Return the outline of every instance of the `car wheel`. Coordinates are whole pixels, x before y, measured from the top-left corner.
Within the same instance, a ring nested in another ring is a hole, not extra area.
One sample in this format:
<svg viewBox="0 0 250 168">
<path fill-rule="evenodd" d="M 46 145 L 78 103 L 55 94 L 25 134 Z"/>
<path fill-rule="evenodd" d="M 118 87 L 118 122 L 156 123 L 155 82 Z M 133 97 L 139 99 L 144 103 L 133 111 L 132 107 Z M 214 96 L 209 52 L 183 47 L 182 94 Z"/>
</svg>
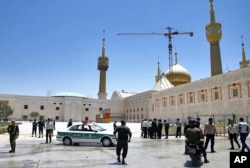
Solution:
<svg viewBox="0 0 250 168">
<path fill-rule="evenodd" d="M 71 145 L 72 143 L 71 139 L 67 137 L 68 138 L 64 138 L 63 140 L 63 144 L 67 146 Z"/>
<path fill-rule="evenodd" d="M 112 142 L 111 142 L 110 138 L 103 138 L 102 140 L 102 144 L 104 147 L 108 147 L 111 146 Z"/>
</svg>

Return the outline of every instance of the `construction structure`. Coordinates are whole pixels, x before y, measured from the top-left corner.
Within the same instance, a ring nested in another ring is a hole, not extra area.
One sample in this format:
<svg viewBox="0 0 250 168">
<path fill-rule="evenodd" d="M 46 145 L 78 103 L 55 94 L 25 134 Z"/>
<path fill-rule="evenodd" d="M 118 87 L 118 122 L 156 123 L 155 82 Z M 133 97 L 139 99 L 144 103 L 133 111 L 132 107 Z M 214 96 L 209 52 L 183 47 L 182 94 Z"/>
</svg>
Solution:
<svg viewBox="0 0 250 168">
<path fill-rule="evenodd" d="M 173 70 L 173 65 L 172 48 L 173 48 L 172 41 L 172 36 L 174 35 L 189 34 L 191 36 L 193 36 L 193 32 L 185 32 L 173 31 L 174 29 L 170 27 L 167 27 L 168 32 L 166 33 L 154 33 L 156 32 L 148 33 L 120 33 L 117 35 L 164 35 L 167 39 L 168 37 L 169 42 L 168 46 L 169 52 L 169 68 L 170 76 L 167 77 L 170 82 L 172 82 L 173 77 L 173 73 L 172 68 Z"/>
</svg>

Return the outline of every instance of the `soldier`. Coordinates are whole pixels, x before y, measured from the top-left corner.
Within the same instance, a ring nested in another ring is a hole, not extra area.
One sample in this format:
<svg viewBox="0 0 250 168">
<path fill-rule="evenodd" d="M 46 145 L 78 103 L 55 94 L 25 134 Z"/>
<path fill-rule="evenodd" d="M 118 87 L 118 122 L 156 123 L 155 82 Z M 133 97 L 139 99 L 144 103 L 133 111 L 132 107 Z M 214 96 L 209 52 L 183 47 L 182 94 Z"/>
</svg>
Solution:
<svg viewBox="0 0 250 168">
<path fill-rule="evenodd" d="M 122 164 L 125 164 L 125 159 L 127 155 L 128 147 L 128 142 L 132 141 L 131 140 L 132 134 L 129 128 L 129 127 L 126 126 L 126 122 L 123 120 L 121 120 L 121 125 L 117 127 L 115 131 L 114 132 L 115 138 L 116 136 L 117 144 L 116 150 L 117 158 L 118 162 L 121 162 L 120 158 L 120 154 L 121 150 L 123 150 L 122 157 Z M 116 135 L 118 132 L 118 136 Z"/>
<path fill-rule="evenodd" d="M 14 120 L 12 120 L 10 125 L 8 126 L 7 131 L 9 134 L 10 143 L 11 149 L 9 152 L 10 153 L 15 153 L 16 141 L 17 137 L 18 139 L 19 133 L 19 129 L 18 125 L 16 125 Z"/>
</svg>

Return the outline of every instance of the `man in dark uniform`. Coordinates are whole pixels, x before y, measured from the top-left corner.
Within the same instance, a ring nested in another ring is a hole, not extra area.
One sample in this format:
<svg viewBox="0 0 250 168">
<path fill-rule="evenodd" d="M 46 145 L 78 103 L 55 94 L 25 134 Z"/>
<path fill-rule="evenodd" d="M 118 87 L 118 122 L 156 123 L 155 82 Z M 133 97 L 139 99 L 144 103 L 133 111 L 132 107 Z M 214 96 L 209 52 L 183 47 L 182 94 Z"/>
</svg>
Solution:
<svg viewBox="0 0 250 168">
<path fill-rule="evenodd" d="M 161 139 L 162 135 L 162 124 L 161 119 L 158 120 L 157 129 L 157 133 L 158 139 Z"/>
<path fill-rule="evenodd" d="M 156 138 L 157 132 L 157 120 L 155 117 L 152 122 L 152 126 L 153 138 Z"/>
<path fill-rule="evenodd" d="M 8 126 L 7 131 L 9 133 L 11 150 L 10 149 L 9 153 L 15 153 L 16 141 L 17 137 L 18 139 L 19 133 L 19 129 L 18 125 L 16 125 L 14 120 L 12 120 L 10 125 Z"/>
<path fill-rule="evenodd" d="M 37 123 L 35 118 L 34 121 L 32 123 L 32 138 L 34 133 L 35 137 L 37 136 Z"/>
<path fill-rule="evenodd" d="M 42 137 L 43 139 L 43 130 L 45 126 L 44 122 L 41 118 L 38 122 L 39 135 L 38 138 Z"/>
<path fill-rule="evenodd" d="M 120 158 L 120 154 L 121 150 L 123 150 L 122 157 L 122 164 L 125 164 L 125 159 L 127 155 L 128 147 L 128 142 L 132 141 L 131 140 L 132 134 L 129 128 L 129 127 L 126 126 L 126 122 L 123 120 L 121 120 L 121 125 L 117 127 L 115 131 L 114 132 L 115 138 L 116 136 L 117 144 L 116 150 L 117 158 L 118 162 L 121 162 Z M 117 135 L 118 132 L 118 137 Z"/>
<path fill-rule="evenodd" d="M 165 133 L 165 137 L 166 135 L 165 139 L 168 139 L 169 125 L 169 123 L 165 120 L 164 119 L 164 123 Z"/>
</svg>

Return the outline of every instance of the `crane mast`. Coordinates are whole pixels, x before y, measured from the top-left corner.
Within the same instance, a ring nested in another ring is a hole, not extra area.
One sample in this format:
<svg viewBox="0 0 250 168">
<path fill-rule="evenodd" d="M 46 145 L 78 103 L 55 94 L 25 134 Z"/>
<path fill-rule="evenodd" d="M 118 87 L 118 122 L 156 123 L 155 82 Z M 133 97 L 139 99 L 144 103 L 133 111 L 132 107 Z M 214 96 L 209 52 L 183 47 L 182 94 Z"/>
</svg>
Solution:
<svg viewBox="0 0 250 168">
<path fill-rule="evenodd" d="M 168 46 L 169 54 L 169 69 L 170 79 L 169 79 L 171 83 L 173 80 L 173 65 L 172 48 L 173 48 L 172 43 L 172 36 L 175 35 L 187 34 L 191 36 L 193 36 L 193 32 L 187 32 L 171 31 L 174 29 L 170 27 L 167 27 L 168 32 L 166 33 L 158 33 L 154 32 L 150 33 L 120 33 L 117 35 L 162 35 L 166 37 L 167 39 L 168 37 L 169 42 Z"/>
</svg>

